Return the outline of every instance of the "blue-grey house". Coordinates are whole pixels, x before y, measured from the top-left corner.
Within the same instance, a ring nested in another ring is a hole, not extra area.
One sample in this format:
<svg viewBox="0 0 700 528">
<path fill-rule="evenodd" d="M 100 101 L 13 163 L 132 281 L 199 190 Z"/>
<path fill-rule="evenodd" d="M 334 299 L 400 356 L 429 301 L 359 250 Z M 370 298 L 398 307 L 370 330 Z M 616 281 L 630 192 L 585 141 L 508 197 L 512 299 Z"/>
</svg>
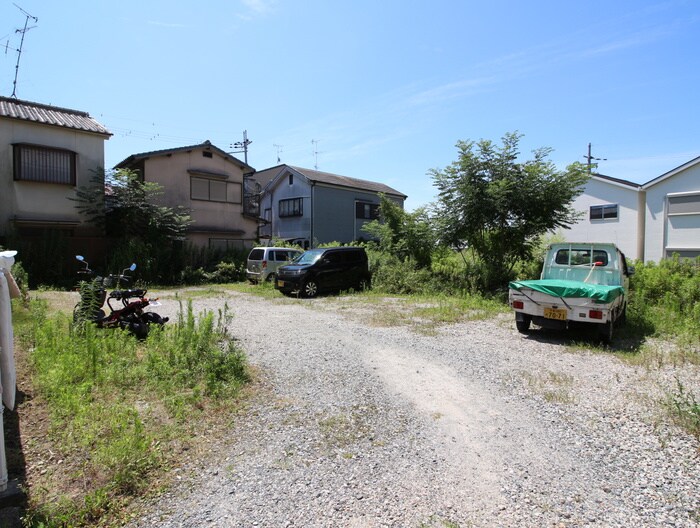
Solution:
<svg viewBox="0 0 700 528">
<path fill-rule="evenodd" d="M 345 243 L 370 238 L 362 229 L 364 224 L 378 217 L 379 195 L 383 194 L 402 207 L 407 196 L 385 184 L 282 164 L 256 173 L 252 176 L 261 186 L 260 212 L 263 222 L 259 234 L 260 240 L 278 238 L 299 244 L 306 248 L 334 241 Z"/>
</svg>

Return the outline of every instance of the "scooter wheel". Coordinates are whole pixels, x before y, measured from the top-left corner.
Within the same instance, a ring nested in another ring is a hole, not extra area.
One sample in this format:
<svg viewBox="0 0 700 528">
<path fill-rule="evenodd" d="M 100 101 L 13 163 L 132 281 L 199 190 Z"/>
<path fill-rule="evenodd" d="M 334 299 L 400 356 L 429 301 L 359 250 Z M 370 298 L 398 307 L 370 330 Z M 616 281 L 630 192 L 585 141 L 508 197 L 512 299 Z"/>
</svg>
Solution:
<svg viewBox="0 0 700 528">
<path fill-rule="evenodd" d="M 145 320 L 149 323 L 153 323 L 161 325 L 165 324 L 169 319 L 168 317 L 163 317 L 158 314 L 154 312 L 147 312 L 143 314 Z"/>
<path fill-rule="evenodd" d="M 149 331 L 149 327 L 147 323 L 143 322 L 134 321 L 129 323 L 129 330 L 137 339 L 142 340 L 146 339 L 148 335 Z"/>
</svg>

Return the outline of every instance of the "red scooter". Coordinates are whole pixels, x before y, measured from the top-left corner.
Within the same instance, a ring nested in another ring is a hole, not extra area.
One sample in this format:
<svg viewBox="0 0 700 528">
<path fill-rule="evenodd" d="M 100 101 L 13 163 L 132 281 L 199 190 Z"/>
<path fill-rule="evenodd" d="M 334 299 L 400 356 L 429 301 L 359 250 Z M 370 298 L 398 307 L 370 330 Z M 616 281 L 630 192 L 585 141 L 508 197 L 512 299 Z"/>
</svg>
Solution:
<svg viewBox="0 0 700 528">
<path fill-rule="evenodd" d="M 169 319 L 154 312 L 144 311 L 148 306 L 160 306 L 156 299 L 150 299 L 146 297 L 147 289 L 120 289 L 120 284 L 130 279 L 126 272 L 136 270 L 136 263 L 124 269 L 121 274 L 103 277 L 96 275 L 94 271 L 90 269 L 87 261 L 80 255 L 76 255 L 76 259 L 84 264 L 85 268 L 79 271 L 80 274 L 86 274 L 91 276 L 90 281 L 82 281 L 80 285 L 80 300 L 74 309 L 74 322 L 87 321 L 94 323 L 99 328 L 120 328 L 125 329 L 140 339 L 145 339 L 148 335 L 152 323 L 163 326 Z M 110 313 L 104 313 L 105 300 Z M 120 302 L 121 306 L 114 307 L 111 302 Z M 115 289 L 107 295 L 107 288 Z"/>
</svg>

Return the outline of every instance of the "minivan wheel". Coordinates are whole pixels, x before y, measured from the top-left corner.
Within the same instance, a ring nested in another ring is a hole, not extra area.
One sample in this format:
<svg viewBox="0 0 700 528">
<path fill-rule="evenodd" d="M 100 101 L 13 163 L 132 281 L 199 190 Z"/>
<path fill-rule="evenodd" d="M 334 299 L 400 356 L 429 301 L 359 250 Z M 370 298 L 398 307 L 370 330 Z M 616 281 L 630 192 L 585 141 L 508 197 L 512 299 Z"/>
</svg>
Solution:
<svg viewBox="0 0 700 528">
<path fill-rule="evenodd" d="M 315 297 L 318 293 L 318 284 L 314 278 L 305 282 L 302 288 L 302 292 L 303 296 L 310 298 Z"/>
<path fill-rule="evenodd" d="M 267 276 L 266 280 L 267 282 L 271 282 L 274 283 L 276 279 L 276 275 L 275 273 L 271 273 Z"/>
</svg>

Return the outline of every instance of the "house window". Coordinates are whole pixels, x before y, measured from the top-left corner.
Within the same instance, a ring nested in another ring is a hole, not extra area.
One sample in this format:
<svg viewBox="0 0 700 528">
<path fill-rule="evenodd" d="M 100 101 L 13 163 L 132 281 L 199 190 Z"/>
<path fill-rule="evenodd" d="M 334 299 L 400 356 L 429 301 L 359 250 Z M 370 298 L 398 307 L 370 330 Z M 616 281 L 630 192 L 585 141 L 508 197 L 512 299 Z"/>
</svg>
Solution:
<svg viewBox="0 0 700 528">
<path fill-rule="evenodd" d="M 293 174 L 289 174 L 288 177 L 288 183 L 290 186 L 293 185 Z"/>
<path fill-rule="evenodd" d="M 70 185 L 76 185 L 76 153 L 68 150 L 51 148 L 41 146 L 21 144 L 15 144 L 13 149 L 14 155 L 14 179 L 20 181 L 29 181 Z"/>
<path fill-rule="evenodd" d="M 208 158 L 213 158 L 213 153 L 209 151 L 203 151 L 202 153 L 203 157 Z"/>
<path fill-rule="evenodd" d="M 237 239 L 215 238 L 209 238 L 209 248 L 214 250 L 223 251 L 227 251 L 233 249 L 244 249 L 244 244 L 243 240 Z"/>
<path fill-rule="evenodd" d="M 373 220 L 379 218 L 379 204 L 365 202 L 361 202 L 357 201 L 356 204 L 356 219 L 362 219 Z"/>
<path fill-rule="evenodd" d="M 668 201 L 668 215 L 693 215 L 700 214 L 700 194 L 690 194 L 686 195 L 669 196 Z"/>
<path fill-rule="evenodd" d="M 191 179 L 191 199 L 217 202 L 234 203 L 241 203 L 241 185 L 237 183 L 231 183 L 225 181 L 193 177 Z"/>
<path fill-rule="evenodd" d="M 590 220 L 617 219 L 618 217 L 618 204 L 608 204 L 606 205 L 598 205 L 590 207 Z"/>
<path fill-rule="evenodd" d="M 303 198 L 294 198 L 292 199 L 285 199 L 279 201 L 279 216 L 284 217 L 303 216 Z"/>
</svg>

